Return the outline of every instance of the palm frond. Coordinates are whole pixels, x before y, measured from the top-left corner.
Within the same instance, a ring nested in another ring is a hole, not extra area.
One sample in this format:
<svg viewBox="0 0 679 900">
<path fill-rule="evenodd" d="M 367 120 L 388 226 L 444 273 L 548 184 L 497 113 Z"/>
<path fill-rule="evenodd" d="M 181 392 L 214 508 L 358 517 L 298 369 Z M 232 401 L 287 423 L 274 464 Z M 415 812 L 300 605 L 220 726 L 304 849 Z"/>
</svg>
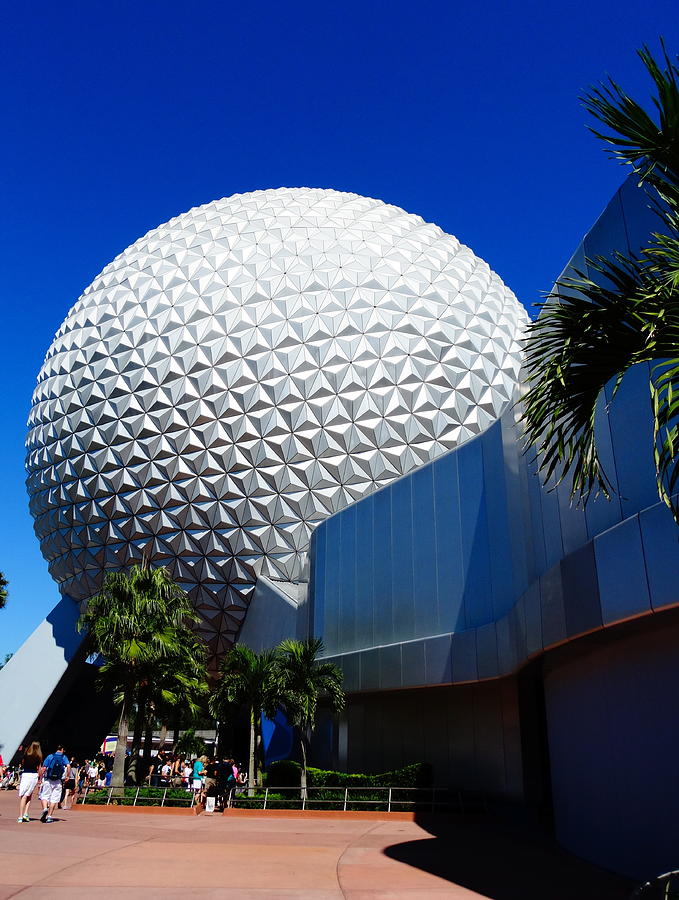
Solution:
<svg viewBox="0 0 679 900">
<path fill-rule="evenodd" d="M 528 326 L 525 348 L 525 380 L 528 389 L 521 399 L 524 433 L 527 443 L 536 448 L 544 480 L 559 483 L 569 474 L 572 480 L 572 497 L 585 502 L 592 492 L 610 496 L 612 485 L 602 466 L 595 440 L 595 420 L 598 404 L 607 384 L 614 378 L 614 394 L 623 375 L 632 365 L 647 358 L 649 337 L 654 320 L 651 314 L 652 298 L 657 286 L 638 260 L 617 255 L 614 261 L 598 258 L 589 264 L 600 275 L 596 281 L 581 272 L 560 281 L 542 306 L 540 316 Z"/>
<path fill-rule="evenodd" d="M 612 79 L 594 89 L 582 99 L 587 111 L 610 131 L 601 131 L 596 128 L 590 128 L 596 136 L 610 146 L 612 156 L 625 164 L 631 165 L 641 182 L 648 182 L 665 199 L 677 198 L 679 185 L 679 69 L 669 56 L 662 43 L 663 66 L 658 64 L 646 45 L 639 51 L 639 55 L 653 82 L 657 94 L 653 98 L 657 121 L 650 115 Z"/>
<path fill-rule="evenodd" d="M 672 510 L 676 520 L 679 521 L 679 501 L 676 495 L 679 488 L 679 356 L 657 365 L 652 369 L 651 389 L 654 417 L 654 447 L 659 495 Z"/>
</svg>

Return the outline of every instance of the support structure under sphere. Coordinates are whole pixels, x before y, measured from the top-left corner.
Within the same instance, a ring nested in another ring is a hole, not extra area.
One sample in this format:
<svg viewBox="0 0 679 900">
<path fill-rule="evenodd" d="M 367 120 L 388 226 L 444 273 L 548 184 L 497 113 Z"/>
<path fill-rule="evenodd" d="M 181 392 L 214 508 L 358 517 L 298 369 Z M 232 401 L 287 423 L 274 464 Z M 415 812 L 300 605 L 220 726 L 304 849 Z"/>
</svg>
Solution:
<svg viewBox="0 0 679 900">
<path fill-rule="evenodd" d="M 520 340 L 527 314 L 494 272 L 455 238 L 394 206 L 353 194 L 302 188 L 255 191 L 197 207 L 148 233 L 109 264 L 74 305 L 54 339 L 40 372 L 29 422 L 27 467 L 31 509 L 42 551 L 62 592 L 79 601 L 98 591 L 105 569 L 126 567 L 146 550 L 154 564 L 165 564 L 191 594 L 202 619 L 199 629 L 216 655 L 224 651 L 240 628 L 257 572 L 288 580 L 297 579 L 312 528 L 325 517 L 483 430 L 513 398 L 521 361 Z"/>
</svg>

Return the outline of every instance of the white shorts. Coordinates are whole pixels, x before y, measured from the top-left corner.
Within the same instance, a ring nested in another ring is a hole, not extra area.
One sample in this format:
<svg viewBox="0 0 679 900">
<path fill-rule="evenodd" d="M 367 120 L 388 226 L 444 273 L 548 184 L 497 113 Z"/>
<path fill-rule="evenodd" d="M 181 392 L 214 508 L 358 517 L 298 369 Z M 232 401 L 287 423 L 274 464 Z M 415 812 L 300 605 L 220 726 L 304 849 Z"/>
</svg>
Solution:
<svg viewBox="0 0 679 900">
<path fill-rule="evenodd" d="M 38 773 L 23 772 L 21 776 L 18 792 L 20 797 L 30 797 L 34 791 L 38 781 Z"/>
<path fill-rule="evenodd" d="M 61 780 L 47 779 L 46 777 L 43 781 L 39 796 L 41 801 L 45 801 L 49 804 L 57 804 L 61 798 L 62 784 Z"/>
<path fill-rule="evenodd" d="M 199 791 L 201 790 L 203 786 L 202 779 L 200 778 L 194 778 L 193 781 L 193 790 L 195 791 Z"/>
</svg>

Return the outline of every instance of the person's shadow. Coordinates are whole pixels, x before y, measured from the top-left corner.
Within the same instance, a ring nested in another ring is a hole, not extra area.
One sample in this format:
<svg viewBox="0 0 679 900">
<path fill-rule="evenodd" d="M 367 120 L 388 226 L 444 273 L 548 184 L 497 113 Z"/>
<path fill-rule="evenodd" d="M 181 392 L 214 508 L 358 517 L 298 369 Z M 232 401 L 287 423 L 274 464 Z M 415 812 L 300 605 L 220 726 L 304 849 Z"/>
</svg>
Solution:
<svg viewBox="0 0 679 900">
<path fill-rule="evenodd" d="M 417 823 L 434 837 L 392 845 L 384 851 L 387 856 L 430 873 L 493 900 L 626 900 L 636 884 L 623 877 L 602 869 L 561 849 L 538 829 L 522 824 L 494 821 L 487 816 L 423 815 L 417 816 Z"/>
</svg>

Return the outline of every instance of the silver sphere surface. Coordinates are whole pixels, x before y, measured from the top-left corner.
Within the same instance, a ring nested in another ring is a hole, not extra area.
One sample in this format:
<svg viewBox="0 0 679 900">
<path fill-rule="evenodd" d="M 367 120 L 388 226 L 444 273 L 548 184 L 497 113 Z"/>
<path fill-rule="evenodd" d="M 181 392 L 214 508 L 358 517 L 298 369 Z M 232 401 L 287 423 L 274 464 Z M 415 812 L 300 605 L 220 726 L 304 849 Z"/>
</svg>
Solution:
<svg viewBox="0 0 679 900">
<path fill-rule="evenodd" d="M 73 306 L 51 345 L 39 375 L 29 422 L 27 465 L 30 506 L 43 553 L 62 592 L 79 601 L 97 593 L 106 569 L 126 567 L 146 550 L 153 563 L 166 565 L 192 595 L 202 620 L 198 628 L 217 656 L 228 647 L 242 623 L 257 572 L 288 580 L 297 579 L 313 527 L 329 515 L 484 430 L 501 413 L 515 392 L 521 361 L 520 339 L 528 316 L 509 289 L 473 252 L 436 226 L 381 201 L 332 190 L 299 188 L 255 191 L 199 206 L 148 233 L 108 265 Z"/>
</svg>

